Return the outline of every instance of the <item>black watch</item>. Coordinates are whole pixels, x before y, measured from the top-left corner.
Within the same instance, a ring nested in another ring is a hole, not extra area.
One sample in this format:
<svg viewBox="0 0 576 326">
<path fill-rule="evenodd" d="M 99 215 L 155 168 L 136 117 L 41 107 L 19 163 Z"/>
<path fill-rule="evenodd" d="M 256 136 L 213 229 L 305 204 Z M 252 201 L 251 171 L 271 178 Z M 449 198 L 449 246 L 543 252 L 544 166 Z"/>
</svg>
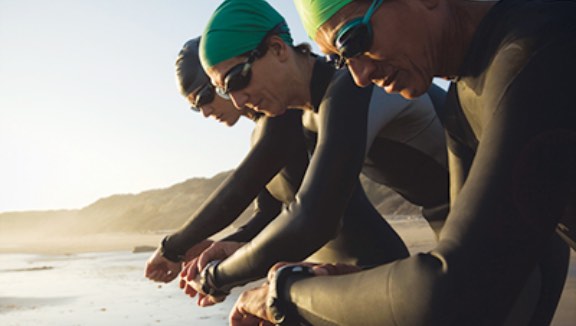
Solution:
<svg viewBox="0 0 576 326">
<path fill-rule="evenodd" d="M 273 319 L 272 322 L 278 325 L 291 325 L 296 324 L 296 309 L 294 305 L 286 299 L 285 295 L 287 286 L 298 279 L 306 278 L 315 275 L 311 267 L 298 265 L 288 265 L 282 267 L 276 271 L 273 278 L 270 282 L 266 305 Z"/>
<path fill-rule="evenodd" d="M 216 269 L 221 261 L 219 260 L 214 260 L 209 262 L 201 272 L 200 275 L 200 282 L 203 293 L 216 297 L 225 297 L 229 295 L 230 291 L 222 289 L 218 287 L 215 281 L 216 275 Z"/>
<path fill-rule="evenodd" d="M 175 263 L 179 263 L 183 261 L 184 260 L 184 256 L 183 254 L 179 254 L 169 250 L 167 247 L 167 242 L 169 238 L 169 234 L 165 237 L 164 237 L 161 243 L 161 252 L 163 256 L 164 257 L 169 260 Z"/>
</svg>

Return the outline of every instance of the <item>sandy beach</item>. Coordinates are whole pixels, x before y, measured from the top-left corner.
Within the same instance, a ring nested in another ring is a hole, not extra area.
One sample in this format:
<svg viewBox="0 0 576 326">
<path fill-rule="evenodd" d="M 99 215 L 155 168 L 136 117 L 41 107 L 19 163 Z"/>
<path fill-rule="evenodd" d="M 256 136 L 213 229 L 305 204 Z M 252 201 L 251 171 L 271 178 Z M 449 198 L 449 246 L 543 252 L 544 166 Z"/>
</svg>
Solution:
<svg viewBox="0 0 576 326">
<path fill-rule="evenodd" d="M 193 300 L 183 295 L 176 282 L 160 285 L 147 280 L 143 275 L 143 266 L 150 253 L 119 252 L 89 253 L 64 255 L 0 254 L 0 324 L 5 326 L 52 325 L 111 325 L 226 325 L 228 313 L 238 293 L 236 293 L 224 304 L 209 308 L 198 308 Z"/>
<path fill-rule="evenodd" d="M 6 326 L 53 325 L 63 326 L 118 325 L 227 325 L 227 316 L 241 289 L 236 289 L 224 303 L 210 308 L 200 308 L 195 305 L 195 301 L 184 295 L 176 283 L 160 284 L 149 281 L 143 274 L 145 263 L 151 252 L 132 253 L 134 246 L 146 245 L 155 246 L 162 235 L 140 235 L 117 234 L 112 235 L 86 236 L 82 238 L 66 238 L 54 239 L 50 245 L 46 245 L 46 239 L 36 239 L 35 244 L 40 246 L 44 241 L 45 247 L 33 246 L 34 241 L 30 240 L 27 247 L 0 238 L 0 325 Z M 394 226 L 409 245 L 411 252 L 425 251 L 434 245 L 431 232 L 424 223 L 416 219 L 391 221 Z M 569 276 L 553 325 L 558 326 L 576 325 L 576 254 L 572 252 Z"/>
</svg>

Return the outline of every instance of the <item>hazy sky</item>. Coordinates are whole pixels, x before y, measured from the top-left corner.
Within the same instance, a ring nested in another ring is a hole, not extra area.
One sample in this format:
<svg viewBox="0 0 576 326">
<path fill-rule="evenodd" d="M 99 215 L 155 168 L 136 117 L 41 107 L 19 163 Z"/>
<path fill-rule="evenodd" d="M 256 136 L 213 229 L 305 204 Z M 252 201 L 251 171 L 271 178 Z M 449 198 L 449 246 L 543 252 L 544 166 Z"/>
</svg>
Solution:
<svg viewBox="0 0 576 326">
<path fill-rule="evenodd" d="M 167 187 L 192 177 L 212 175 L 235 167 L 248 149 L 252 123 L 246 120 L 231 128 L 191 111 L 177 91 L 174 73 L 174 60 L 184 42 L 200 34 L 208 18 L 220 1 L 188 0 L 0 0 L 0 211 L 72 208 L 80 208 L 102 197 L 120 193 L 135 193 L 149 189 Z M 297 41 L 307 41 L 291 0 L 271 0 L 272 4 L 285 16 Z"/>
<path fill-rule="evenodd" d="M 232 129 L 192 111 L 177 91 L 173 63 L 184 42 L 201 34 L 207 20 L 220 1 L 192 0 L 0 0 L 0 211 L 59 209 L 81 208 L 102 197 L 122 193 L 136 193 L 150 189 L 167 187 L 193 177 L 210 177 L 219 172 L 235 168 L 249 148 L 249 139 L 253 124 L 244 118 Z M 285 16 L 296 42 L 308 41 L 291 0 L 270 0 L 271 4 Z"/>
</svg>

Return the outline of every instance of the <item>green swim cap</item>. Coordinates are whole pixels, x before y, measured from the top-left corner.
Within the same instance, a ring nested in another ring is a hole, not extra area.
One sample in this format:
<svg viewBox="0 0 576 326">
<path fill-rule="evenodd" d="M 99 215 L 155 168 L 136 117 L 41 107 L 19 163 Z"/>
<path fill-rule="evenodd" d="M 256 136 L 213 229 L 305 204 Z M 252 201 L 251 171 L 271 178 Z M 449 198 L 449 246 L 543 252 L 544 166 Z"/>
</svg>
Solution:
<svg viewBox="0 0 576 326">
<path fill-rule="evenodd" d="M 343 7 L 354 0 L 293 0 L 306 32 L 311 39 L 315 38 L 318 28 L 321 26 L 327 21 Z"/>
<path fill-rule="evenodd" d="M 224 61 L 243 54 L 256 48 L 261 42 L 266 33 L 285 20 L 277 11 L 264 0 L 225 0 L 215 11 L 209 21 L 202 35 L 200 46 L 200 56 L 202 64 L 205 69 Z M 288 26 L 285 23 L 283 29 L 279 35 L 286 43 L 292 46 L 293 42 Z"/>
</svg>

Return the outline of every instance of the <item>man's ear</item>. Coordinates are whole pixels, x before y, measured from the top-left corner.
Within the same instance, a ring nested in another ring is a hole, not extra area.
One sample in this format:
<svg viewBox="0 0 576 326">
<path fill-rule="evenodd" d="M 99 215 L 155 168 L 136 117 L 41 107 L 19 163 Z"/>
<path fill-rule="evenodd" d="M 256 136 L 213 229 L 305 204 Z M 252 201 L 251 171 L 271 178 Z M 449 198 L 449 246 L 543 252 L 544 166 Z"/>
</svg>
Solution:
<svg viewBox="0 0 576 326">
<path fill-rule="evenodd" d="M 289 45 L 284 42 L 279 36 L 275 35 L 273 35 L 269 40 L 268 47 L 269 47 L 268 51 L 271 51 L 273 55 L 277 56 L 281 62 L 287 60 L 288 56 L 288 52 L 290 49 Z"/>
</svg>

